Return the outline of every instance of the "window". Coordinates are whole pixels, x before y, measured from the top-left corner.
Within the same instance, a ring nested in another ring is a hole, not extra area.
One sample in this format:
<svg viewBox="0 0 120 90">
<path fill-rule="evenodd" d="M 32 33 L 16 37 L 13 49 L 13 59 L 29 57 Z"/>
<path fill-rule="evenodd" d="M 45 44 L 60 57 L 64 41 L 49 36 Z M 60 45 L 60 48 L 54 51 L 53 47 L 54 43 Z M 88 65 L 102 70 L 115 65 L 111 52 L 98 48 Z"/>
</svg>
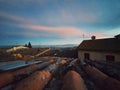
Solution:
<svg viewBox="0 0 120 90">
<path fill-rule="evenodd" d="M 106 61 L 115 61 L 115 57 L 112 55 L 106 55 Z"/>
<path fill-rule="evenodd" d="M 89 53 L 84 53 L 84 59 L 90 60 L 90 57 Z"/>
</svg>

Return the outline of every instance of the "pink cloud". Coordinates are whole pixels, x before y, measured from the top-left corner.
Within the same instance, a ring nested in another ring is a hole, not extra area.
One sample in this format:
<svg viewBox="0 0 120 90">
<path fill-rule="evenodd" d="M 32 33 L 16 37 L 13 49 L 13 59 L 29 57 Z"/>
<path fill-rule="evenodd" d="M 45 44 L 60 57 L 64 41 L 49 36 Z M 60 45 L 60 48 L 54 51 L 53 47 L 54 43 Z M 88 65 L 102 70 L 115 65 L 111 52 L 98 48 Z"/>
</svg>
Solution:
<svg viewBox="0 0 120 90">
<path fill-rule="evenodd" d="M 25 32 L 24 35 L 32 37 L 33 35 L 33 37 L 37 37 L 38 35 L 38 33 L 34 32 L 35 33 L 31 33 L 30 30 L 35 31 L 37 31 L 46 32 L 46 36 L 48 37 L 53 35 L 54 36 L 58 35 L 56 36 L 63 38 L 76 37 L 80 37 L 84 35 L 82 34 L 86 34 L 85 36 L 87 37 L 91 37 L 89 33 L 87 34 L 87 32 L 86 32 L 82 29 L 74 27 L 66 26 L 56 26 L 58 27 L 52 26 L 48 26 L 38 25 L 30 24 L 30 22 L 33 23 L 37 23 L 37 21 L 35 22 L 34 20 L 30 19 L 25 19 L 27 18 L 17 16 L 2 12 L 0 12 L 0 17 L 6 18 L 12 20 L 22 23 L 20 24 L 16 24 L 4 22 L 0 22 L 1 24 L 5 24 L 17 27 L 24 28 L 29 31 L 27 32 Z M 77 20 L 78 19 L 74 18 L 72 14 L 71 14 L 67 11 L 63 10 L 61 13 L 61 17 L 63 18 L 57 18 L 62 20 L 60 21 L 63 22 L 61 21 L 65 22 L 67 21 L 72 22 L 76 22 Z M 105 35 L 97 34 L 93 34 L 96 35 L 97 37 L 101 37 Z M 94 20 L 93 21 L 96 19 L 93 19 L 95 17 L 93 15 L 93 17 L 92 20 L 89 20 L 91 21 Z M 84 20 L 87 22 L 86 20 L 88 19 Z M 85 15 L 81 15 L 83 16 Z M 92 15 L 90 16 L 92 17 Z M 83 18 L 85 17 L 81 17 Z M 58 21 L 59 23 L 59 20 Z"/>
<path fill-rule="evenodd" d="M 103 38 L 107 38 L 108 35 L 104 33 L 96 33 L 94 34 L 96 37 L 96 39 Z"/>
<path fill-rule="evenodd" d="M 84 33 L 83 30 L 77 29 L 79 28 L 65 26 L 55 27 L 46 26 L 36 25 L 19 25 L 19 27 L 28 29 L 36 31 L 40 31 L 50 33 L 54 35 L 55 34 L 59 36 L 60 37 L 66 38 L 71 37 L 77 37 L 83 34 Z"/>
<path fill-rule="evenodd" d="M 9 14 L 4 12 L 0 12 L 0 17 L 8 19 L 19 22 L 20 23 L 22 24 L 16 24 L 5 22 L 0 22 L 2 24 L 4 24 L 17 27 L 24 28 L 28 30 L 36 31 L 40 31 L 52 34 L 54 35 L 52 36 L 56 35 L 54 36 L 58 35 L 58 37 L 65 37 L 63 38 L 67 37 L 65 38 L 70 37 L 76 37 L 80 36 L 83 32 L 84 31 L 78 28 L 66 26 L 61 26 L 57 27 L 47 26 L 38 25 L 30 24 L 30 22 L 34 23 L 34 20 L 32 21 L 28 19 L 21 17 Z M 27 33 L 26 31 L 26 35 L 28 36 L 31 35 L 29 36 L 35 36 L 35 32 L 34 35 L 30 34 L 32 33 Z"/>
<path fill-rule="evenodd" d="M 0 12 L 0 17 L 3 18 L 9 19 L 15 21 L 22 23 L 26 23 L 33 22 L 35 21 L 31 19 L 27 19 L 19 16 L 9 14 L 4 12 Z"/>
<path fill-rule="evenodd" d="M 95 32 L 90 33 L 86 32 L 85 34 L 84 32 L 84 38 L 91 39 L 91 36 L 96 36 L 96 39 L 105 38 L 106 35 L 107 37 L 107 34 L 101 33 L 93 33 Z"/>
<path fill-rule="evenodd" d="M 7 18 L 8 19 L 12 19 L 12 20 L 24 22 L 26 20 L 24 18 L 12 15 L 7 14 L 7 13 L 0 12 L 0 17 Z"/>
</svg>

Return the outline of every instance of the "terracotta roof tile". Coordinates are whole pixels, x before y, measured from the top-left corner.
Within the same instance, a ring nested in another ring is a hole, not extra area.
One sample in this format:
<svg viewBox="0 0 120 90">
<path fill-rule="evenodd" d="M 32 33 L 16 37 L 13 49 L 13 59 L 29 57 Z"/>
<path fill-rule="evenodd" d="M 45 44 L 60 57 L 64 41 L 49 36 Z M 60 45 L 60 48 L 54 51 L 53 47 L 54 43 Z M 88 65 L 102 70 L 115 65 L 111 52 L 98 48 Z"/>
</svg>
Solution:
<svg viewBox="0 0 120 90">
<path fill-rule="evenodd" d="M 106 38 L 108 39 L 103 39 L 89 40 L 85 40 L 79 45 L 78 50 L 82 50 L 91 51 L 102 51 L 115 52 L 120 52 L 120 39 L 112 38 Z"/>
</svg>

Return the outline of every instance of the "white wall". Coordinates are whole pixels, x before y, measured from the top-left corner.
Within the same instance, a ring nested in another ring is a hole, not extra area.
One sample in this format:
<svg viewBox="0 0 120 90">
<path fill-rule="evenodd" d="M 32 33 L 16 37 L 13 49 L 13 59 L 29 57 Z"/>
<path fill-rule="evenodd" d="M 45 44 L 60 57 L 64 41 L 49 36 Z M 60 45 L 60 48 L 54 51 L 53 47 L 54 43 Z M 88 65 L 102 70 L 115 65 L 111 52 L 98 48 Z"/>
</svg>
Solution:
<svg viewBox="0 0 120 90">
<path fill-rule="evenodd" d="M 104 60 L 105 62 L 106 58 L 106 55 L 111 55 L 115 56 L 115 61 L 117 61 L 115 62 L 120 61 L 120 53 L 109 53 L 101 52 L 97 52 L 91 51 L 93 52 L 89 51 L 78 51 L 78 58 L 82 60 L 84 60 L 84 53 L 89 53 L 90 55 L 90 59 L 93 60 Z"/>
</svg>

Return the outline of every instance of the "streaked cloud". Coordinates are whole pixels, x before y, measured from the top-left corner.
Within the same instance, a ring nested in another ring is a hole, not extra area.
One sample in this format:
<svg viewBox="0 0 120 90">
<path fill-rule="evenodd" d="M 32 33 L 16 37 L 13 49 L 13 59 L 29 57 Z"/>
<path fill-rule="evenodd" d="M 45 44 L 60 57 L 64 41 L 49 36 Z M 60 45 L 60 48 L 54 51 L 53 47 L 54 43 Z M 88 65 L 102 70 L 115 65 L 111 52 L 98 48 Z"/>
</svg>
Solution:
<svg viewBox="0 0 120 90">
<path fill-rule="evenodd" d="M 18 22 L 21 24 L 17 24 L 13 22 L 13 23 L 4 22 L 0 22 L 2 24 L 3 24 L 15 27 L 27 29 L 29 31 L 24 33 L 26 34 L 24 35 L 29 36 L 34 36 L 32 37 L 37 36 L 38 36 L 38 32 L 37 34 L 36 31 L 39 32 L 37 31 L 42 32 L 47 34 L 49 33 L 49 36 L 57 36 L 61 38 L 62 38 L 77 37 L 81 35 L 83 32 L 84 34 L 83 30 L 80 29 L 75 27 L 65 26 L 48 26 L 38 25 L 30 24 L 29 22 L 33 23 L 36 22 L 29 19 L 18 16 L 12 15 L 4 12 L 0 12 L 0 18 L 3 18 Z M 31 30 L 35 32 L 34 34 L 29 33 Z M 44 35 L 47 36 L 48 36 L 48 35 Z"/>
<path fill-rule="evenodd" d="M 0 18 L 4 18 L 13 20 L 21 22 L 25 22 L 25 19 L 24 18 L 13 15 L 11 15 L 7 13 L 4 12 L 0 12 Z"/>
<path fill-rule="evenodd" d="M 0 12 L 0 18 L 10 20 L 12 21 L 10 22 L 15 21 L 21 23 L 27 23 L 34 22 L 34 20 L 32 19 L 26 19 L 26 18 L 15 15 L 10 14 L 5 12 Z M 1 23 L 2 23 L 2 22 L 1 21 Z M 6 21 L 6 23 L 7 23 L 7 22 Z"/>
<path fill-rule="evenodd" d="M 84 31 L 74 27 L 62 26 L 56 27 L 48 26 L 34 25 L 20 25 L 17 27 L 19 27 L 31 30 L 37 31 L 46 32 L 53 35 L 54 37 L 54 34 L 58 35 L 58 37 L 65 38 L 73 37 L 77 37 L 83 34 L 84 32 Z"/>
<path fill-rule="evenodd" d="M 60 39 L 62 43 L 66 42 L 67 43 L 72 43 L 75 41 L 79 43 L 82 39 L 84 36 L 84 39 L 90 39 L 91 36 L 94 35 L 98 38 L 113 36 L 120 33 L 120 5 L 119 0 L 104 0 L 104 2 L 101 0 L 34 0 L 0 0 L 0 33 L 1 39 L 0 41 L 9 41 L 9 39 L 13 39 L 13 41 L 24 41 L 26 42 L 27 40 L 31 39 L 35 42 L 38 42 L 40 39 L 43 44 L 45 40 L 48 43 L 52 43 L 52 41 L 59 43 Z M 8 36 L 7 40 L 6 36 Z M 67 40 L 69 41 L 64 41 Z"/>
<path fill-rule="evenodd" d="M 88 33 L 86 30 L 82 29 L 72 26 L 48 26 L 35 24 L 33 24 L 38 22 L 36 21 L 35 20 L 22 17 L 10 14 L 4 12 L 0 12 L 0 18 L 11 19 L 9 20 L 15 21 L 20 23 L 17 24 L 13 22 L 14 23 L 4 22 L 0 22 L 0 24 L 4 24 L 5 25 L 19 28 L 24 29 L 25 29 L 27 30 L 23 32 L 25 33 L 21 32 L 23 33 L 18 32 L 17 34 L 17 30 L 15 33 L 10 34 L 11 35 L 15 36 L 14 35 L 15 34 L 16 37 L 16 35 L 20 35 L 23 36 L 21 35 L 28 37 L 37 37 L 52 38 L 66 38 L 77 37 L 81 37 L 79 38 L 83 37 L 83 33 L 84 34 L 86 38 L 91 37 L 93 35 L 97 36 L 97 38 L 106 36 L 104 34 L 94 33 L 92 31 L 92 34 Z M 61 17 L 60 19 L 59 17 L 58 23 L 60 20 L 60 22 L 64 21 L 62 22 L 77 22 L 77 19 L 78 17 L 75 18 L 67 12 L 65 11 L 64 11 L 60 14 L 62 14 Z M 90 20 L 90 19 L 87 21 L 87 18 L 85 19 L 82 20 L 86 20 L 82 22 L 90 22 L 97 20 L 96 19 L 96 18 Z M 86 16 L 84 18 L 84 15 L 82 15 L 84 19 Z M 55 22 L 54 19 L 53 21 Z M 80 21 L 79 19 L 78 21 Z M 92 18 L 92 15 L 91 16 Z"/>
<path fill-rule="evenodd" d="M 34 25 L 28 24 L 30 25 L 15 25 L 18 27 L 23 28 L 29 30 L 23 34 L 26 35 L 28 37 L 37 37 L 52 38 L 81 38 L 86 37 L 84 38 L 89 38 L 94 35 L 97 37 L 95 38 L 103 38 L 108 35 L 106 34 L 108 33 L 99 33 L 93 32 L 89 33 L 87 32 L 83 29 L 78 28 L 74 27 L 64 26 L 53 26 L 55 27 L 51 26 L 46 26 L 38 25 Z"/>
</svg>

